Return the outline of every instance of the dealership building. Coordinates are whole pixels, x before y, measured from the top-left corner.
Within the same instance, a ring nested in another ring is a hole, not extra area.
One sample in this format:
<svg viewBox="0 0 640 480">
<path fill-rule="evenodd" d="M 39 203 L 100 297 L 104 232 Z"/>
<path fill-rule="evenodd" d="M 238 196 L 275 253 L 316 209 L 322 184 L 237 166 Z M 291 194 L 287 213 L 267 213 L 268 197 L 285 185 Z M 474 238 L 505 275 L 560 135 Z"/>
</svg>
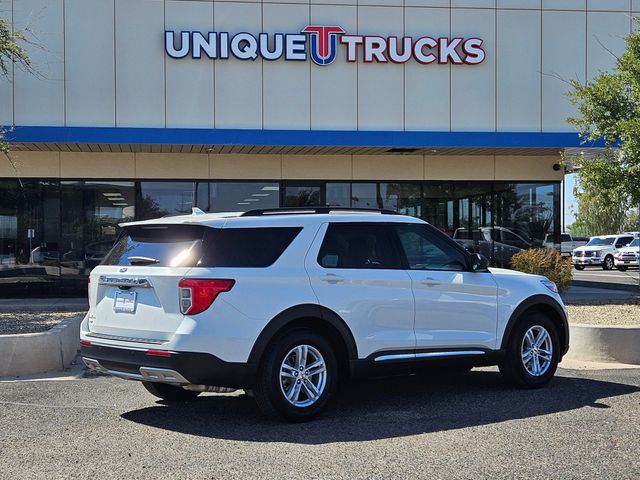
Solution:
<svg viewBox="0 0 640 480">
<path fill-rule="evenodd" d="M 488 253 L 494 264 L 506 263 L 494 246 L 518 249 L 558 240 L 561 229 L 562 152 L 586 149 L 566 119 L 576 112 L 566 95 L 569 79 L 584 81 L 613 66 L 616 53 L 622 52 L 640 1 L 632 0 L 85 0 L 0 0 L 0 16 L 26 35 L 34 72 L 10 65 L 8 76 L 0 77 L 0 122 L 13 148 L 9 158 L 0 159 L 0 295 L 20 289 L 84 288 L 89 270 L 99 262 L 119 233 L 119 222 L 192 212 L 192 207 L 213 212 L 289 206 L 335 206 L 391 209 L 423 218 L 455 238 L 495 242 Z"/>
</svg>

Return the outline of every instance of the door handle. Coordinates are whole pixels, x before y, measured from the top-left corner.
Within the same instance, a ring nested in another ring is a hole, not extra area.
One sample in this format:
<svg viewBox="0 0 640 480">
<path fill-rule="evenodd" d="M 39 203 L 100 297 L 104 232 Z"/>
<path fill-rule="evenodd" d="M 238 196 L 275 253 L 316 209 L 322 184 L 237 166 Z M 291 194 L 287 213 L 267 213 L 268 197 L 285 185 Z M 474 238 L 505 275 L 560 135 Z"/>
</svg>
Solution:
<svg viewBox="0 0 640 480">
<path fill-rule="evenodd" d="M 325 276 L 320 277 L 320 281 L 326 282 L 329 283 L 339 283 L 344 281 L 344 278 L 340 276 L 333 274 L 328 274 Z"/>
<path fill-rule="evenodd" d="M 441 282 L 434 279 L 430 277 L 427 277 L 421 281 L 422 284 L 428 286 L 436 286 L 441 284 Z"/>
</svg>

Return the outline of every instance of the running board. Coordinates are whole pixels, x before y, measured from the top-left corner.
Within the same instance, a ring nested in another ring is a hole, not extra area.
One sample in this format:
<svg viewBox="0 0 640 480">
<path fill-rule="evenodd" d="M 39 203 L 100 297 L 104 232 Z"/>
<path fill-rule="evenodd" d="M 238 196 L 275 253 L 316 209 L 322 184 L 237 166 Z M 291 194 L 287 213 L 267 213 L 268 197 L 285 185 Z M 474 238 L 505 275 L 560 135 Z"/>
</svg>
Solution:
<svg viewBox="0 0 640 480">
<path fill-rule="evenodd" d="M 442 358 L 455 357 L 472 356 L 483 355 L 487 352 L 480 350 L 464 350 L 459 351 L 438 351 L 401 354 L 388 354 L 375 357 L 374 362 L 381 362 L 399 360 L 424 359 L 427 358 Z"/>
</svg>

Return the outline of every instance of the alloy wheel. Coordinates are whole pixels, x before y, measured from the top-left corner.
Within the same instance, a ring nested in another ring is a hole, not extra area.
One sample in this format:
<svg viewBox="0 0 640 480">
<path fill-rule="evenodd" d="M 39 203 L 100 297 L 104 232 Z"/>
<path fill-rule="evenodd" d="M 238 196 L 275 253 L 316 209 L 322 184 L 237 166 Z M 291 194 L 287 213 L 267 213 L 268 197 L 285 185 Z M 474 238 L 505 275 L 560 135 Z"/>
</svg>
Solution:
<svg viewBox="0 0 640 480">
<path fill-rule="evenodd" d="M 327 383 L 327 370 L 325 361 L 321 353 L 313 346 L 302 344 L 294 347 L 287 353 L 280 367 L 280 388 L 286 400 L 291 404 L 297 407 L 307 407 L 314 404 L 321 397 Z"/>
<path fill-rule="evenodd" d="M 528 329 L 523 338 L 521 349 L 521 357 L 523 365 L 528 373 L 535 377 L 539 377 L 545 374 L 549 369 L 552 363 L 553 355 L 553 345 L 551 337 L 548 331 L 542 325 L 534 325 Z"/>
</svg>

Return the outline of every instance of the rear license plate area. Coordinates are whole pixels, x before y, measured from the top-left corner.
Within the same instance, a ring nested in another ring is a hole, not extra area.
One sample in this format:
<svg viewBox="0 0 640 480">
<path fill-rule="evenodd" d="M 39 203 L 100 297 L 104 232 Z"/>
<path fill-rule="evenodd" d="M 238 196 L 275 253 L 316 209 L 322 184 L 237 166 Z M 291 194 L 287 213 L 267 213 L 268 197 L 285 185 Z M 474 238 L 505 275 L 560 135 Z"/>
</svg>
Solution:
<svg viewBox="0 0 640 480">
<path fill-rule="evenodd" d="M 129 291 L 116 291 L 114 298 L 114 312 L 119 313 L 135 313 L 136 306 L 137 300 L 137 293 Z"/>
</svg>

